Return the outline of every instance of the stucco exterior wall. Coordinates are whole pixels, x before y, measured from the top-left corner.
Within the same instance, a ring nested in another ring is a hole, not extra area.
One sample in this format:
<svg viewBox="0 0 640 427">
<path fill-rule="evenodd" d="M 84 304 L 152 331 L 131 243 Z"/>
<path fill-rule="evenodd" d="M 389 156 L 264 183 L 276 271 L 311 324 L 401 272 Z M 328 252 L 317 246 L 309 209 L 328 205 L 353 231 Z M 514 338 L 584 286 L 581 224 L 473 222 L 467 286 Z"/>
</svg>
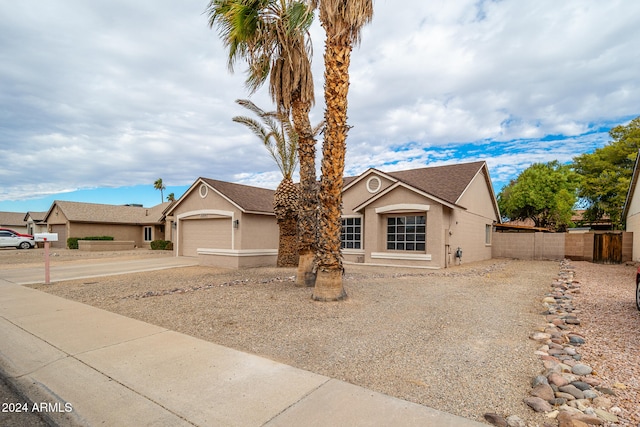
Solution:
<svg viewBox="0 0 640 427">
<path fill-rule="evenodd" d="M 633 233 L 631 240 L 632 240 L 632 261 L 640 261 L 640 207 L 636 210 L 629 210 L 634 213 L 627 216 L 626 221 L 626 231 Z M 640 198 L 633 198 L 634 204 L 636 199 L 640 199 Z M 632 209 L 635 205 L 632 203 Z"/>
</svg>

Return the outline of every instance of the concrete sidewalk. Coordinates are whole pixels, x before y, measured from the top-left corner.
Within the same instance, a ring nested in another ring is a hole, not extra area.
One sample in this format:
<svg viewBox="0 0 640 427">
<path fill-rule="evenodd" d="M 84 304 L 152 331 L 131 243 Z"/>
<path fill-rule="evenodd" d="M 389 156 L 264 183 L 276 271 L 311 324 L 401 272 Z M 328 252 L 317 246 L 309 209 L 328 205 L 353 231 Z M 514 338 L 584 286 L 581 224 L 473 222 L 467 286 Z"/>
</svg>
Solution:
<svg viewBox="0 0 640 427">
<path fill-rule="evenodd" d="M 179 426 L 407 426 L 470 427 L 482 424 L 249 354 L 241 352 L 76 302 L 10 283 L 0 278 L 0 373 L 35 404 L 28 411 L 37 411 L 58 425 Z"/>
</svg>

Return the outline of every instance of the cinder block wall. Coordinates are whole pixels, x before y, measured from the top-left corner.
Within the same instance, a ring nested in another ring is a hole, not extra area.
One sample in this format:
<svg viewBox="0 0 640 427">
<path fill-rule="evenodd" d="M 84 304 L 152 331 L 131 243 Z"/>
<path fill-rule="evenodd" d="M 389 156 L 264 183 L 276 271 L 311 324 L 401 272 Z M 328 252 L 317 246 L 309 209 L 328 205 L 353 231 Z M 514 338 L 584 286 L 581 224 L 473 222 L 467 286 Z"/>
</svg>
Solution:
<svg viewBox="0 0 640 427">
<path fill-rule="evenodd" d="M 565 256 L 565 233 L 493 233 L 492 256 L 495 258 L 511 258 L 533 260 L 554 259 L 563 259 Z"/>
<path fill-rule="evenodd" d="M 492 242 L 492 258 L 534 259 L 534 251 L 535 237 L 534 233 L 500 233 L 494 232 Z"/>
</svg>

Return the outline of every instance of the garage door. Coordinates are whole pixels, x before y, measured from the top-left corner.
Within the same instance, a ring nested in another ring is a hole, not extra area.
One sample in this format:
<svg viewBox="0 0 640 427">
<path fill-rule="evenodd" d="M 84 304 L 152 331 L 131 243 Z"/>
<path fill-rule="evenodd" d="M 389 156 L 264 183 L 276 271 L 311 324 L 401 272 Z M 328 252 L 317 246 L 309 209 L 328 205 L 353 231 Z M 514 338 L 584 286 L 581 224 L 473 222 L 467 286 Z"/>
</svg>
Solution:
<svg viewBox="0 0 640 427">
<path fill-rule="evenodd" d="M 60 225 L 51 225 L 51 233 L 58 233 L 58 242 L 51 242 L 51 247 L 58 248 L 66 248 L 67 244 L 66 240 L 67 240 L 66 226 L 64 223 Z"/>
<path fill-rule="evenodd" d="M 219 218 L 217 219 L 187 219 L 180 221 L 180 255 L 187 256 L 197 256 L 197 248 L 223 249 L 231 249 L 232 229 L 231 218 Z"/>
</svg>

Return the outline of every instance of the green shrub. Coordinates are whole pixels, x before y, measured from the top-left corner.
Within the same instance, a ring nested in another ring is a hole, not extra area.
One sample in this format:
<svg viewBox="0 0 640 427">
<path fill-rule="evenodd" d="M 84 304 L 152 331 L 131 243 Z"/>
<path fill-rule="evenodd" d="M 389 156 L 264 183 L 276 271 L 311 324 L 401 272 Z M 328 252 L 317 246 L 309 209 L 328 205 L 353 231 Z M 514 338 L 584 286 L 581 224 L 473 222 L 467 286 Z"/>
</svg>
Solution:
<svg viewBox="0 0 640 427">
<path fill-rule="evenodd" d="M 67 247 L 70 249 L 78 249 L 78 241 L 81 240 L 106 240 L 113 241 L 115 237 L 109 236 L 91 236 L 89 237 L 84 237 L 80 238 L 76 237 L 71 237 L 67 239 Z"/>
<path fill-rule="evenodd" d="M 172 250 L 173 248 L 172 242 L 167 240 L 155 240 L 150 242 L 150 246 L 152 250 Z"/>
</svg>

